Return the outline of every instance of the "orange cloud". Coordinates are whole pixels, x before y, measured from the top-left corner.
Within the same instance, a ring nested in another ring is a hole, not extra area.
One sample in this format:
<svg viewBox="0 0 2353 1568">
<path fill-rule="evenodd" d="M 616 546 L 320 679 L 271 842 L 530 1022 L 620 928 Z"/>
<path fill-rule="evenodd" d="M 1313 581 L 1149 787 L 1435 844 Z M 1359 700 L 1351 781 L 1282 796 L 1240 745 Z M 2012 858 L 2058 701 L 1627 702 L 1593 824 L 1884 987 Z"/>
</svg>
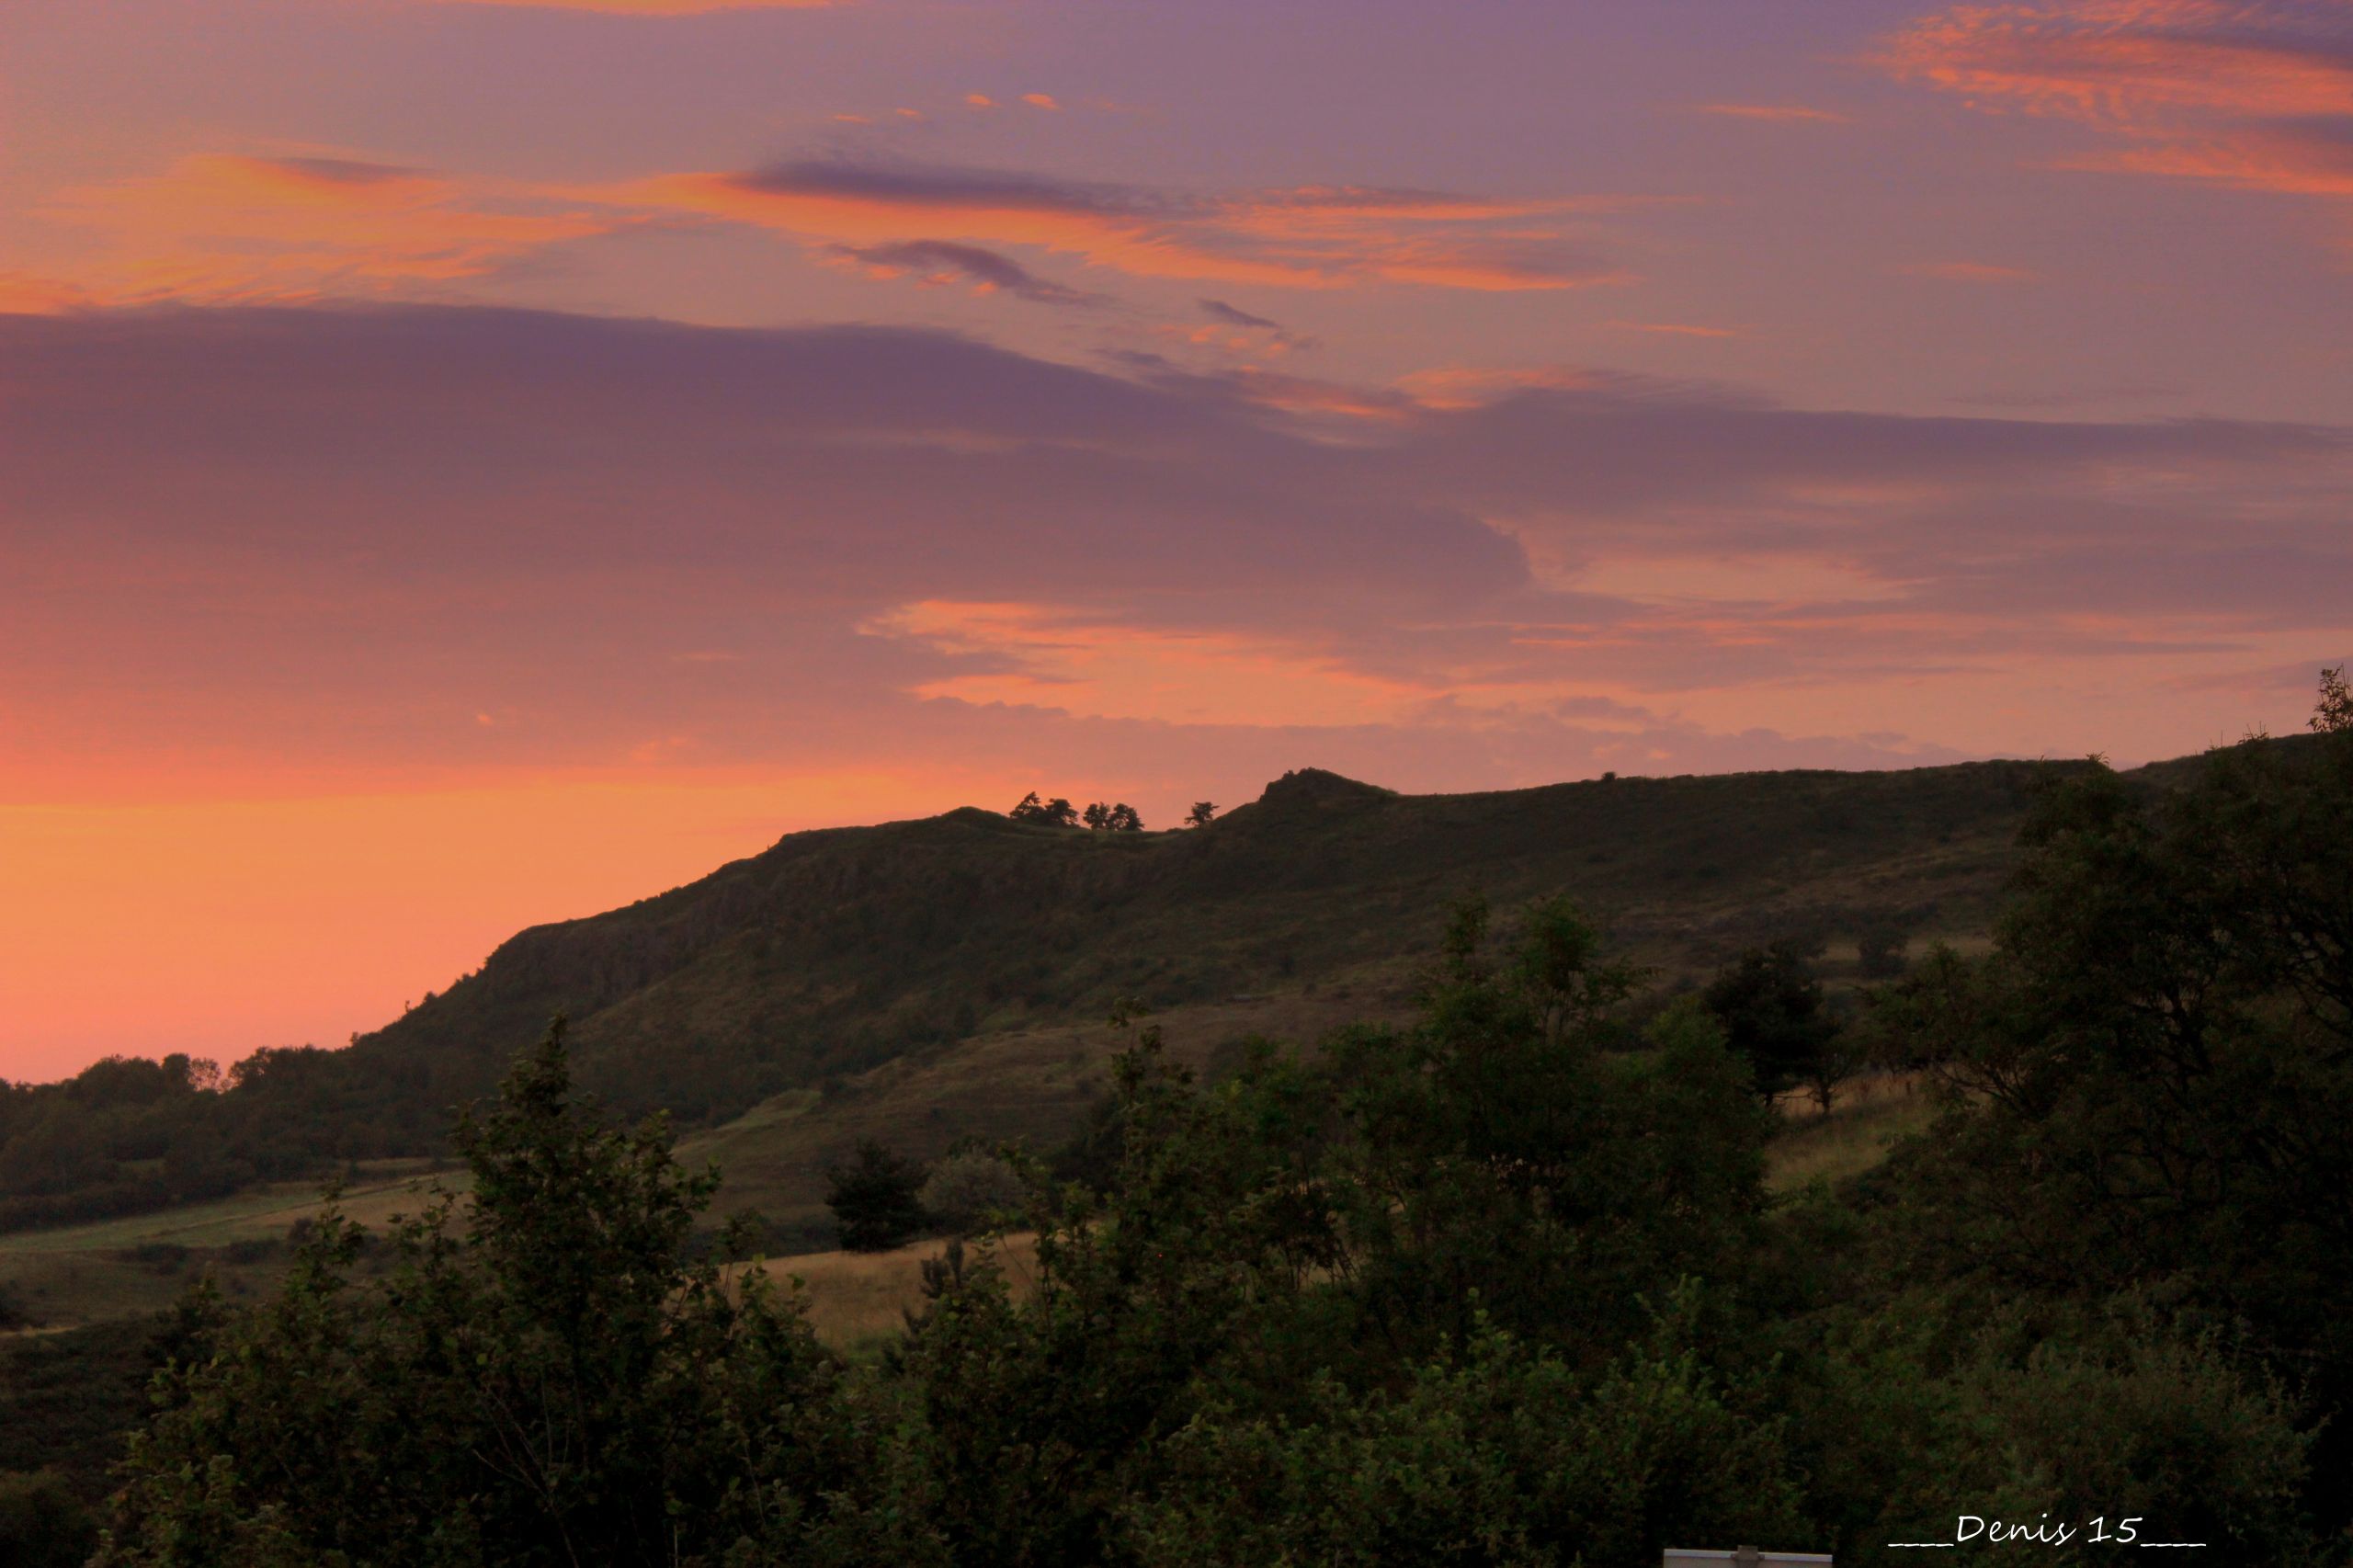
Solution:
<svg viewBox="0 0 2353 1568">
<path fill-rule="evenodd" d="M 230 301 L 399 293 L 476 277 L 550 244 L 610 232 L 620 223 L 614 215 L 554 205 L 531 195 L 468 187 L 427 171 L 341 158 L 199 155 L 182 159 L 163 175 L 72 190 L 48 205 L 46 216 L 108 235 L 114 250 L 79 284 L 98 299 L 116 303 L 173 299 Z"/>
<path fill-rule="evenodd" d="M 911 640 L 951 653 L 989 656 L 1013 667 L 929 682 L 916 690 L 923 698 L 1050 708 L 1074 716 L 1260 727 L 1376 723 L 1403 720 L 1440 694 L 1431 684 L 1369 673 L 1296 642 L 1228 632 L 1140 628 L 1117 618 L 1050 604 L 927 600 L 899 606 L 862 627 L 870 635 Z"/>
<path fill-rule="evenodd" d="M 671 17 L 697 15 L 733 10 L 770 9 L 818 9 L 856 3 L 855 0 L 439 0 L 444 4 L 464 4 L 540 9 L 583 11 L 628 16 Z"/>
<path fill-rule="evenodd" d="M 1553 227 L 1562 217 L 1597 205 L 1586 200 L 1486 200 L 1430 192 L 1343 187 L 1308 187 L 1222 197 L 1198 198 L 1011 173 L 936 166 L 804 161 L 746 173 L 683 173 L 591 193 L 598 202 L 706 215 L 788 233 L 813 244 L 841 245 L 951 242 L 1036 246 L 1135 276 L 1295 288 L 1339 288 L 1382 282 L 1480 290 L 1555 290 L 1626 281 L 1627 273 L 1568 245 Z"/>
<path fill-rule="evenodd" d="M 2106 155 L 2075 160 L 2071 166 L 2181 177 L 2286 194 L 2337 199 L 2353 198 L 2353 143 L 2290 132 L 2248 130 L 2205 140 L 2124 149 Z"/>
<path fill-rule="evenodd" d="M 2064 166 L 2189 178 L 2290 194 L 2342 197 L 2353 191 L 2353 8 L 2337 2 L 2296 6 L 2270 0 L 2048 0 L 2042 4 L 1964 6 L 1922 20 L 1891 39 L 1880 60 L 1895 75 L 1961 96 L 1974 109 L 2066 119 L 2135 143 L 2120 150 L 2066 160 Z"/>
<path fill-rule="evenodd" d="M 1051 111 L 1058 111 L 1062 106 L 1051 96 L 1042 93 L 1034 92 L 1022 95 L 1021 101 L 1035 108 Z"/>
<path fill-rule="evenodd" d="M 1614 329 L 1656 335 L 1686 336 L 1712 339 L 1731 338 L 1741 335 L 1736 329 L 1718 327 L 1692 324 L 1614 321 L 1606 324 Z"/>
<path fill-rule="evenodd" d="M 0 314 L 50 314 L 94 305 L 99 301 L 85 289 L 67 281 L 20 272 L 0 273 Z"/>
<path fill-rule="evenodd" d="M 1921 264 L 1905 268 L 1911 274 L 1942 280 L 1972 283 L 2017 283 L 2032 281 L 2035 275 L 2029 270 L 2011 267 L 1965 260 L 1953 260 Z"/>
<path fill-rule="evenodd" d="M 1427 410 L 1458 411 L 1476 408 L 1520 392 L 1590 390 L 1599 382 L 1587 373 L 1554 367 L 1510 368 L 1444 367 L 1412 373 L 1396 382 L 1397 390 Z"/>
<path fill-rule="evenodd" d="M 1715 116 L 1758 121 L 1781 122 L 1847 123 L 1848 117 L 1841 113 L 1803 105 L 1768 105 L 1728 103 L 1699 105 L 1696 112 Z"/>
</svg>

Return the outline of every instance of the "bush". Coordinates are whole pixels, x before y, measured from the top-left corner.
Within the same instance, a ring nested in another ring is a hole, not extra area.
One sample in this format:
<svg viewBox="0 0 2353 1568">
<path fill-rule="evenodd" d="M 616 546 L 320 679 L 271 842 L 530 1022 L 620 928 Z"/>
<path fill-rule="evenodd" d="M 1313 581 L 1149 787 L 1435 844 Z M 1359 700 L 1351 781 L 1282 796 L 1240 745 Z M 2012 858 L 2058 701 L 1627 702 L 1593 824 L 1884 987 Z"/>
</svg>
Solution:
<svg viewBox="0 0 2353 1568">
<path fill-rule="evenodd" d="M 14 1568 L 79 1568 L 98 1544 L 95 1521 L 64 1479 L 51 1470 L 30 1473 L 0 1473 L 0 1560 Z"/>
<path fill-rule="evenodd" d="M 924 1179 L 924 1167 L 870 1139 L 860 1142 L 853 1161 L 828 1171 L 829 1190 L 826 1201 L 835 1217 L 841 1246 L 846 1250 L 863 1252 L 885 1251 L 904 1244 L 923 1230 L 926 1216 L 917 1195 Z"/>
<path fill-rule="evenodd" d="M 1015 1169 L 996 1154 L 977 1150 L 945 1156 L 933 1165 L 919 1192 L 919 1204 L 935 1224 L 958 1234 L 969 1234 L 990 1227 L 997 1216 L 1021 1210 L 1027 1190 Z"/>
</svg>

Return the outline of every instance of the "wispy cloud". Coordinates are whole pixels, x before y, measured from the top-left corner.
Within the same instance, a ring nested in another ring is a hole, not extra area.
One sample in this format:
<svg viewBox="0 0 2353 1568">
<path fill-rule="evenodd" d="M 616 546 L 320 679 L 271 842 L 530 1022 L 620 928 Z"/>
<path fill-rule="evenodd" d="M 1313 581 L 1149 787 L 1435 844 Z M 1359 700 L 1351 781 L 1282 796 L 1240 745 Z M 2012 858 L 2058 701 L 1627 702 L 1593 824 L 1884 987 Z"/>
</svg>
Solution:
<svg viewBox="0 0 2353 1568">
<path fill-rule="evenodd" d="M 2043 3 L 1959 6 L 1920 20 L 1891 39 L 1879 58 L 1896 75 L 1958 95 L 1977 109 L 2053 118 L 2091 128 L 2111 144 L 2064 159 L 2066 166 L 2186 178 L 2282 193 L 2340 198 L 2353 196 L 2353 5 L 2327 0 L 2047 0 Z"/>
<path fill-rule="evenodd" d="M 823 9 L 857 4 L 858 0 L 434 0 L 430 3 L 589 12 L 638 17 L 684 17 L 728 11 L 772 9 L 780 10 Z"/>
<path fill-rule="evenodd" d="M 1289 288 L 1339 288 L 1382 282 L 1486 291 L 1568 289 L 1627 280 L 1623 267 L 1574 242 L 1560 227 L 1566 218 L 1605 205 L 1591 199 L 1490 199 L 1420 190 L 1326 185 L 1209 196 L 959 165 L 828 160 L 792 161 L 746 172 L 681 174 L 584 194 L 612 205 L 694 213 L 774 229 L 821 244 L 861 245 L 945 239 L 987 245 L 1027 245 L 1081 256 L 1093 265 L 1137 276 Z"/>
<path fill-rule="evenodd" d="M 1659 322 L 1613 321 L 1607 324 L 1612 329 L 1654 335 L 1711 339 L 1732 338 L 1741 335 L 1738 329 L 1695 324 Z"/>
<path fill-rule="evenodd" d="M 107 254 L 75 288 L 107 302 L 186 300 L 219 301 L 397 296 L 479 277 L 552 244 L 613 232 L 631 221 L 626 215 L 522 189 L 468 182 L 406 166 L 345 157 L 214 155 L 185 157 L 160 175 L 79 187 L 49 201 L 42 210 L 51 220 L 97 233 L 109 242 Z"/>
<path fill-rule="evenodd" d="M 1104 297 L 1044 279 L 1006 256 L 980 247 L 936 240 L 833 246 L 833 253 L 881 278 L 910 277 L 933 287 L 963 282 L 981 293 L 1001 292 L 1037 303 L 1090 307 L 1106 302 Z"/>
<path fill-rule="evenodd" d="M 1849 117 L 1842 113 L 1801 104 L 1711 103 L 1697 106 L 1696 112 L 1713 116 L 1755 121 L 1793 123 L 1848 123 Z"/>
<path fill-rule="evenodd" d="M 2015 284 L 2033 281 L 2036 276 L 2031 270 L 2010 266 L 1971 260 L 1957 259 L 1914 264 L 1903 269 L 1911 275 L 1947 281 L 1980 284 Z"/>
<path fill-rule="evenodd" d="M 2341 523 L 2353 492 L 2353 446 L 2340 431 L 2242 423 L 1901 417 L 1782 407 L 1720 389 L 1574 370 L 1469 371 L 1384 387 L 1266 372 L 1108 374 L 1051 364 L 943 334 L 855 327 L 767 332 L 414 307 L 0 316 L 15 442 L 0 489 L 12 569 L 0 623 L 0 699 L 43 747 L 24 767 L 66 771 L 112 755 L 282 756 L 298 730 L 309 755 L 386 765 L 620 766 L 655 736 L 664 766 L 1065 744 L 1079 722 L 1172 726 L 1172 739 L 1308 723 L 1321 710 L 1399 736 L 1510 735 L 1530 768 L 1572 767 L 1591 726 L 1542 716 L 1590 699 L 1711 710 L 1805 733 L 1810 711 L 1876 710 L 1889 730 L 1940 690 L 1993 694 L 2029 665 L 2070 727 L 2110 699 L 2125 671 L 2235 670 L 2353 636 L 2353 553 Z M 1949 711 L 1925 739 L 1971 744 Z"/>
</svg>

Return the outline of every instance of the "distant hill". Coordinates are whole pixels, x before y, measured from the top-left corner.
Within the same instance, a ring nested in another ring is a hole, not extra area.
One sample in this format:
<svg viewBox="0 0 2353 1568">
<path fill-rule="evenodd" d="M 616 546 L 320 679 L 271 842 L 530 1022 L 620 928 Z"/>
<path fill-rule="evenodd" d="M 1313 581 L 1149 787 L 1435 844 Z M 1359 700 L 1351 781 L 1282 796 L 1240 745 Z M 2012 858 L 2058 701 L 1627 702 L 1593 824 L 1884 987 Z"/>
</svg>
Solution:
<svg viewBox="0 0 2353 1568">
<path fill-rule="evenodd" d="M 773 1173 L 785 1208 L 806 1208 L 807 1164 L 858 1127 L 898 1133 L 920 1152 L 954 1132 L 1048 1134 L 1074 1118 L 1087 1074 L 1038 1072 L 1036 1057 L 1085 1056 L 1114 1001 L 1131 998 L 1169 1018 L 1171 1038 L 1201 1059 L 1253 1028 L 1294 1035 L 1402 1004 L 1402 983 L 1432 950 L 1450 903 L 1475 891 L 1503 908 L 1548 893 L 1573 895 L 1633 955 L 1674 976 L 1703 974 L 1744 945 L 1800 933 L 1851 947 L 1866 929 L 1965 938 L 1984 933 L 2013 857 L 2014 833 L 2040 763 L 1995 762 L 1881 773 L 1804 772 L 1617 778 L 1479 794 L 1406 796 L 1310 767 L 1204 827 L 1167 833 L 1107 833 L 1035 824 L 971 807 L 920 821 L 793 834 L 695 882 L 608 913 L 522 931 L 474 973 L 342 1051 L 266 1051 L 239 1065 L 233 1093 L 201 1094 L 185 1065 L 106 1062 L 66 1085 L 0 1091 L 0 1231 L 97 1221 L 444 1149 L 452 1110 L 482 1096 L 553 1014 L 567 1015 L 580 1082 L 628 1113 L 664 1109 Z M 756 1156 L 723 1128 L 753 1109 L 776 1133 Z"/>
<path fill-rule="evenodd" d="M 607 914 L 523 931 L 472 975 L 352 1047 L 348 1068 L 396 1077 L 423 1070 L 465 1094 L 558 1011 L 568 1015 L 582 1080 L 626 1108 L 671 1109 L 690 1124 L 718 1121 L 773 1095 L 972 1036 L 1097 1019 L 1120 996 L 1163 1009 L 1298 988 L 1308 980 L 1409 963 L 1430 949 L 1448 904 L 1474 890 L 1503 904 L 1556 892 L 1575 895 L 1625 944 L 1673 969 L 1709 963 L 1745 942 L 1807 928 L 1832 937 L 1880 922 L 1951 933 L 1980 928 L 2009 863 L 2011 837 L 2037 764 L 1998 762 L 1885 773 L 1794 772 L 1605 780 L 1494 793 L 1408 797 L 1313 768 L 1284 776 L 1258 799 L 1199 830 L 1120 835 L 1032 825 L 969 807 L 924 821 L 797 834 L 689 885 Z"/>
</svg>

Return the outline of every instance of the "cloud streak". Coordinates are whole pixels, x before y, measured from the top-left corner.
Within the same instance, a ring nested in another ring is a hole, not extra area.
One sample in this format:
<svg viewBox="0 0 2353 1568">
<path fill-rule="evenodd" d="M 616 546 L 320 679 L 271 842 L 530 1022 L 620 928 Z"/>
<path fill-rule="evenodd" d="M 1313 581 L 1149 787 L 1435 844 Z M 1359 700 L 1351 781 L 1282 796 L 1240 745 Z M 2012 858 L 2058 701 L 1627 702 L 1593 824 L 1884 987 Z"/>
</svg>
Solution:
<svg viewBox="0 0 2353 1568">
<path fill-rule="evenodd" d="M 107 252 L 74 289 L 104 302 L 306 301 L 335 297 L 404 297 L 483 277 L 552 245 L 612 233 L 631 222 L 627 215 L 400 165 L 340 157 L 203 154 L 180 159 L 160 175 L 75 188 L 47 203 L 45 217 L 102 237 Z"/>
<path fill-rule="evenodd" d="M 1976 109 L 2063 119 L 2091 128 L 2112 144 L 2067 160 L 2068 166 L 2190 179 L 2278 193 L 2334 198 L 2353 197 L 2353 6 L 2332 0 L 2053 0 L 2050 3 L 1958 6 L 1923 19 L 1889 40 L 1879 59 L 1893 74 L 1960 97 Z"/>
<path fill-rule="evenodd" d="M 971 744 L 1051 749 L 1078 720 L 1244 733 L 1300 733 L 1320 708 L 1369 733 L 1506 733 L 1533 760 L 1557 704 L 1599 699 L 1798 735 L 1914 730 L 1911 744 L 1980 750 L 2002 729 L 1965 695 L 2018 678 L 2084 683 L 2083 713 L 2054 694 L 2051 723 L 2072 727 L 2130 676 L 2287 661 L 2302 642 L 2353 636 L 2353 550 L 2342 529 L 2353 472 L 2343 433 L 2280 425 L 1935 419 L 1794 409 L 1722 391 L 1595 373 L 1385 389 L 1264 375 L 1129 377 L 1054 365 L 940 334 L 862 327 L 757 333 L 494 311 L 228 310 L 0 318 L 14 442 L 0 461 L 0 540 L 14 565 L 0 621 L 0 707 L 30 741 L 23 778 L 203 766 L 485 768 L 831 763 Z M 1942 704 L 1865 695 L 1907 679 L 1951 690 Z M 1558 770 L 1591 755 L 1583 722 L 1560 731 Z"/>
<path fill-rule="evenodd" d="M 1076 290 L 1042 278 L 1006 256 L 978 247 L 933 239 L 862 246 L 842 245 L 833 247 L 834 253 L 874 276 L 887 279 L 910 276 L 928 286 L 966 283 L 977 293 L 1004 293 L 1038 303 L 1069 306 L 1096 306 L 1107 302 L 1101 295 Z"/>
<path fill-rule="evenodd" d="M 439 5 L 464 5 L 555 11 L 573 11 L 642 17 L 674 17 L 751 10 L 809 10 L 833 8 L 858 4 L 858 0 L 430 0 Z"/>
<path fill-rule="evenodd" d="M 1596 204 L 1559 199 L 1496 199 L 1417 190 L 1320 185 L 1214 197 L 958 165 L 818 159 L 787 162 L 743 173 L 676 174 L 591 194 L 608 204 L 690 213 L 767 228 L 818 243 L 869 245 L 946 239 L 971 244 L 1033 246 L 1132 276 L 1283 288 L 1328 289 L 1388 283 L 1483 291 L 1563 290 L 1627 280 L 1624 268 L 1574 244 L 1559 231 L 1562 221 Z"/>
<path fill-rule="evenodd" d="M 1848 122 L 1849 117 L 1841 113 L 1802 104 L 1712 103 L 1698 106 L 1696 112 L 1716 117 L 1767 123 L 1819 124 L 1841 124 Z"/>
</svg>

